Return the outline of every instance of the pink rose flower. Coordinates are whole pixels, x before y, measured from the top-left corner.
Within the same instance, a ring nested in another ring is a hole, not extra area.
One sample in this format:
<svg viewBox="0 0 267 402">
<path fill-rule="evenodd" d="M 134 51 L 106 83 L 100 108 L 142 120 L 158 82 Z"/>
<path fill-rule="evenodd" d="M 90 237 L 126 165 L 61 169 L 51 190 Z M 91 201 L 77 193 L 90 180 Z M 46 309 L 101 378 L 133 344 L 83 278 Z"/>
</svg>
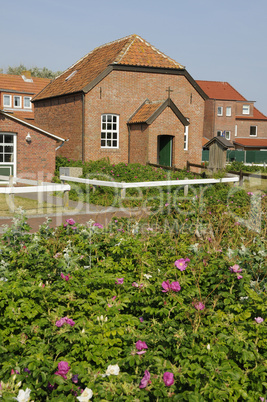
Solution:
<svg viewBox="0 0 267 402">
<path fill-rule="evenodd" d="M 234 265 L 229 267 L 229 269 L 231 272 L 238 273 L 242 272 L 242 270 L 238 264 L 234 264 Z"/>
<path fill-rule="evenodd" d="M 75 221 L 71 218 L 70 218 L 65 221 L 71 226 L 75 224 Z"/>
<path fill-rule="evenodd" d="M 174 382 L 174 377 L 173 373 L 169 372 L 165 372 L 163 375 L 163 379 L 165 386 L 171 386 Z"/>
<path fill-rule="evenodd" d="M 163 292 L 167 292 L 171 290 L 175 292 L 177 292 L 181 290 L 181 287 L 178 281 L 175 281 L 171 283 L 170 284 L 169 280 L 162 282 L 162 286 L 164 290 L 161 291 Z"/>
<path fill-rule="evenodd" d="M 145 388 L 148 384 L 148 383 L 152 382 L 150 380 L 150 374 L 148 370 L 145 370 L 143 378 L 141 379 L 139 387 L 140 389 Z"/>
<path fill-rule="evenodd" d="M 117 282 L 114 283 L 118 284 L 123 284 L 124 280 L 124 278 L 117 278 Z"/>
<path fill-rule="evenodd" d="M 58 370 L 59 371 L 55 372 L 55 375 L 59 375 L 65 379 L 67 379 L 66 375 L 70 369 L 69 365 L 68 367 L 68 362 L 62 361 L 58 363 Z"/>
<path fill-rule="evenodd" d="M 205 306 L 202 302 L 198 302 L 194 304 L 194 307 L 198 310 L 202 310 L 206 307 Z"/>
<path fill-rule="evenodd" d="M 261 323 L 265 320 L 261 317 L 256 317 L 255 320 L 259 325 Z"/>
<path fill-rule="evenodd" d="M 101 229 L 103 228 L 103 225 L 99 223 L 95 223 L 92 225 Z"/>
<path fill-rule="evenodd" d="M 187 267 L 189 261 L 190 263 L 190 259 L 188 258 L 183 258 L 176 260 L 174 264 L 180 271 L 184 271 Z"/>
</svg>

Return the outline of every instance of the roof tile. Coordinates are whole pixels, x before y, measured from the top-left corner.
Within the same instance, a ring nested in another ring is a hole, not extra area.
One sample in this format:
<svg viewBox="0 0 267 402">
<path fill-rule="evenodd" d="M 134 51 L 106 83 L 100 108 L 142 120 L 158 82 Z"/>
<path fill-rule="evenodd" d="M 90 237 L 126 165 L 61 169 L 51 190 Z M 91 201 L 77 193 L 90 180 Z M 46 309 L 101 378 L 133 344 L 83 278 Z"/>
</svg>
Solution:
<svg viewBox="0 0 267 402">
<path fill-rule="evenodd" d="M 96 48 L 78 61 L 69 68 L 58 77 L 47 87 L 40 93 L 36 96 L 34 100 L 38 100 L 82 91 L 84 88 L 100 75 L 110 65 L 120 65 L 152 67 L 175 69 L 184 69 L 184 67 L 155 48 L 138 35 L 132 35 L 101 46 Z M 71 76 L 74 71 L 78 72 Z"/>
</svg>

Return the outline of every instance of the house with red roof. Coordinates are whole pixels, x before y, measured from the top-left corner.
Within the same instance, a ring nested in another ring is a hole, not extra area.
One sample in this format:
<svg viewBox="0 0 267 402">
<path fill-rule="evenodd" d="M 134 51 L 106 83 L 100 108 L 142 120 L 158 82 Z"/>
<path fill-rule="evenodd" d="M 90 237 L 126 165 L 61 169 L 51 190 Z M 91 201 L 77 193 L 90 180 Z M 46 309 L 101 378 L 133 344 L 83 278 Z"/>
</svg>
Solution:
<svg viewBox="0 0 267 402">
<path fill-rule="evenodd" d="M 26 120 L 34 121 L 34 107 L 31 101 L 33 97 L 41 91 L 44 87 L 50 83 L 51 79 L 44 78 L 32 77 L 30 71 L 26 71 L 20 75 L 0 74 L 0 109 L 13 114 Z"/>
<path fill-rule="evenodd" d="M 208 97 L 205 102 L 205 106 L 204 129 L 203 133 L 205 138 L 209 140 L 217 136 L 223 136 L 228 140 L 232 142 L 236 149 L 253 150 L 267 149 L 267 117 L 256 108 L 253 101 L 249 101 L 245 98 L 227 82 L 207 81 L 201 81 L 197 80 L 198 84 Z"/>
<path fill-rule="evenodd" d="M 26 71 L 22 76 L 14 75 L 0 74 L 0 176 L 11 176 L 32 180 L 51 181 L 54 174 L 56 153 L 58 148 L 65 144 L 65 138 L 57 135 L 52 132 L 45 129 L 35 123 L 34 118 L 34 108 L 31 101 L 33 97 L 45 87 L 51 81 L 47 79 L 31 77 Z"/>
<path fill-rule="evenodd" d="M 184 66 L 167 56 L 138 35 L 131 35 L 124 38 L 99 46 L 83 57 L 55 79 L 33 98 L 36 123 L 45 129 L 69 140 L 58 152 L 59 155 L 86 161 L 107 158 L 113 163 L 152 163 L 183 168 L 188 160 L 195 163 L 201 162 L 205 101 L 208 97 L 187 71 Z"/>
</svg>

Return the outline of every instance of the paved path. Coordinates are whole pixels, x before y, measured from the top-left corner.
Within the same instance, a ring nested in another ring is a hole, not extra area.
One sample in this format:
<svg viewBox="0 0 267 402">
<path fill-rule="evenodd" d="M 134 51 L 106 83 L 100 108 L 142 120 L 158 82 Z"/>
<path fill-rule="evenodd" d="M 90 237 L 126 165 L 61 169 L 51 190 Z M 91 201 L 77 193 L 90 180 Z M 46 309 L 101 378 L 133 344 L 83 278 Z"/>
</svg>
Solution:
<svg viewBox="0 0 267 402">
<path fill-rule="evenodd" d="M 43 213 L 36 215 L 29 215 L 27 221 L 31 228 L 31 232 L 35 232 L 38 231 L 40 225 L 45 222 L 48 216 L 51 220 L 50 227 L 54 227 L 59 226 L 69 218 L 73 218 L 77 223 L 84 224 L 91 219 L 105 226 L 111 221 L 113 217 L 124 217 L 129 218 L 136 217 L 137 219 L 148 215 L 147 211 L 136 209 L 129 210 L 124 208 L 106 207 L 83 203 L 81 202 L 69 201 L 69 208 L 64 210 L 64 212 L 47 214 Z M 61 207 L 63 203 L 62 198 L 50 195 L 44 193 L 44 199 L 47 203 Z M 8 217 L 0 217 L 0 235 L 3 231 L 2 225 L 6 225 L 10 226 L 12 223 L 12 218 Z M 18 196 L 27 198 L 36 199 L 37 195 L 33 193 L 28 193 L 26 194 L 18 194 Z"/>
</svg>

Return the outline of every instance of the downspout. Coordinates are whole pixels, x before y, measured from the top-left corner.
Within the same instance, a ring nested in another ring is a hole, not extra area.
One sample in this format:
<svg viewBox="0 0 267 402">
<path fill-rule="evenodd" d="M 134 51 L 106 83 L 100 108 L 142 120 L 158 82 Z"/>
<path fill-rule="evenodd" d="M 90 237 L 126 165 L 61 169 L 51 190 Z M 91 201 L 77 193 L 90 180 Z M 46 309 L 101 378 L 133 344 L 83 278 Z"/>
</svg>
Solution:
<svg viewBox="0 0 267 402">
<path fill-rule="evenodd" d="M 82 160 L 84 163 L 85 157 L 84 153 L 85 154 L 84 150 L 85 146 L 84 142 L 85 138 L 84 132 L 85 124 L 85 95 L 83 91 L 82 93 Z"/>
<path fill-rule="evenodd" d="M 63 141 L 62 142 L 58 147 L 56 147 L 55 151 L 56 151 L 62 147 L 65 143 L 66 142 L 68 142 L 70 140 L 68 139 Z"/>
<path fill-rule="evenodd" d="M 128 165 L 130 162 L 130 138 L 131 134 L 130 130 L 130 126 L 131 125 L 127 124 L 128 128 Z"/>
</svg>

